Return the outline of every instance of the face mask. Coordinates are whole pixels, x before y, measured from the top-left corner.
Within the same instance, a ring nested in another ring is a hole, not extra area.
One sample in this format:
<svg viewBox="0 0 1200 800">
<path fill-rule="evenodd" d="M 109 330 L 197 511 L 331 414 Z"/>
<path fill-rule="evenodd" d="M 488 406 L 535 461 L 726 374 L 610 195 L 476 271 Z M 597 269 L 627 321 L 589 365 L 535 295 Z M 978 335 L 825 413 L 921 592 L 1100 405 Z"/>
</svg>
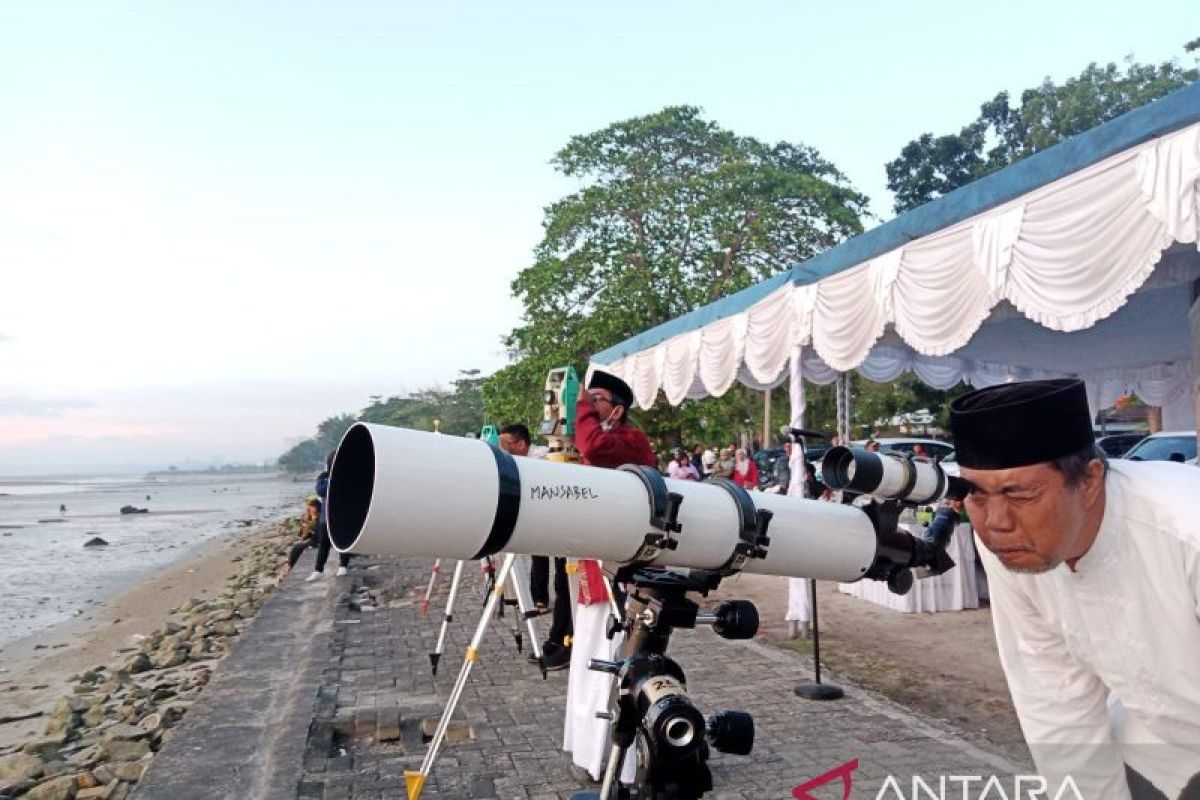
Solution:
<svg viewBox="0 0 1200 800">
<path fill-rule="evenodd" d="M 616 421 L 613 418 L 613 413 L 616 413 L 614 408 L 614 412 L 610 412 L 610 415 L 604 420 L 600 423 L 600 426 L 603 431 L 607 432 L 611 431 Z"/>
</svg>

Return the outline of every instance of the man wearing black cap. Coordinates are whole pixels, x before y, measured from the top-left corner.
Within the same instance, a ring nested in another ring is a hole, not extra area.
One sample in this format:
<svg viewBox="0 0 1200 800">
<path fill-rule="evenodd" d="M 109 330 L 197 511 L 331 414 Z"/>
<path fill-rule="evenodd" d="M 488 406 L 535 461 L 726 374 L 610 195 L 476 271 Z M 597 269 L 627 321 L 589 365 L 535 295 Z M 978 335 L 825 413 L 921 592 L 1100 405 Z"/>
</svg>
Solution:
<svg viewBox="0 0 1200 800">
<path fill-rule="evenodd" d="M 1167 462 L 1121 462 L 1108 466 L 1096 447 L 1083 382 L 1065 379 L 998 385 L 963 395 L 951 405 L 951 425 L 962 475 L 975 487 L 964 502 L 981 544 L 980 554 L 987 570 L 998 650 L 1025 738 L 1053 793 L 1069 776 L 1084 798 L 1200 798 L 1200 539 L 1200 517 L 1192 506 L 1200 496 L 1200 470 Z"/>
<path fill-rule="evenodd" d="M 622 379 L 602 371 L 594 371 L 585 392 L 577 401 L 575 443 L 584 463 L 600 467 L 615 468 L 628 463 L 656 466 L 657 462 L 645 433 L 628 421 L 627 412 L 633 401 L 632 390 Z"/>
<path fill-rule="evenodd" d="M 574 632 L 564 728 L 564 749 L 571 752 L 574 763 L 599 781 L 608 755 L 610 731 L 608 722 L 596 716 L 597 712 L 608 712 L 612 680 L 608 674 L 587 670 L 589 659 L 614 660 L 622 643 L 619 635 L 610 640 L 606 636 L 609 600 L 598 561 L 583 559 L 578 562 L 579 601 L 574 620 Z M 656 460 L 645 433 L 627 421 L 627 409 L 632 403 L 632 390 L 623 380 L 606 372 L 594 371 L 576 406 L 575 443 L 584 464 L 612 469 L 628 463 L 656 467 Z M 626 758 L 621 780 L 632 781 L 636 759 Z"/>
</svg>

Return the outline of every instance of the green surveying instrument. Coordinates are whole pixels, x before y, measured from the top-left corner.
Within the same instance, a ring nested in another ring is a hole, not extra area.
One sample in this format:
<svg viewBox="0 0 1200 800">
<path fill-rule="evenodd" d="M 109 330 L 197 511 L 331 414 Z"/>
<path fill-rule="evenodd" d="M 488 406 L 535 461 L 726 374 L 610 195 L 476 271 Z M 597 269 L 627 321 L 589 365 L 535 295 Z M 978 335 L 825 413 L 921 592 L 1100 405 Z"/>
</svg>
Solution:
<svg viewBox="0 0 1200 800">
<path fill-rule="evenodd" d="M 491 424 L 482 426 L 479 436 L 480 439 L 492 445 L 499 446 L 499 431 L 497 427 Z"/>
<path fill-rule="evenodd" d="M 537 432 L 549 441 L 548 459 L 555 461 L 579 461 L 579 454 L 574 445 L 576 404 L 580 386 L 578 375 L 572 366 L 550 369 L 546 379 L 543 395 L 543 417 Z"/>
</svg>

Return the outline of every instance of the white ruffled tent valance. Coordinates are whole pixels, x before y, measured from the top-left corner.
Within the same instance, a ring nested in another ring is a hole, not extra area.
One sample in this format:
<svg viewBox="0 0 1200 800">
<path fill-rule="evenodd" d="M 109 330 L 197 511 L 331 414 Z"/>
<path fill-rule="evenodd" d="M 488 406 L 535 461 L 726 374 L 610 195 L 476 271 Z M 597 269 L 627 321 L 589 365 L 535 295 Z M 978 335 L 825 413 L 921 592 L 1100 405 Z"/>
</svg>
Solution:
<svg viewBox="0 0 1200 800">
<path fill-rule="evenodd" d="M 1186 320 L 1192 284 L 1200 275 L 1196 246 L 1200 235 L 1200 124 L 1195 124 L 1119 153 L 987 211 L 808 285 L 786 283 L 748 308 L 611 363 L 592 363 L 629 381 L 639 406 L 648 410 L 662 391 L 669 403 L 725 393 L 735 380 L 761 390 L 787 381 L 790 356 L 801 347 L 804 378 L 819 384 L 833 381 L 837 373 L 856 369 L 869 380 L 887 381 L 909 371 L 939 389 L 963 381 L 978 386 L 1038 375 L 1082 375 L 1100 408 L 1128 391 L 1167 409 L 1187 427 L 1192 427 L 1191 352 Z M 1096 328 L 1101 335 L 1082 337 L 1075 332 Z M 1190 246 L 1162 255 L 1174 242 Z M 1146 301 L 1128 308 L 1135 293 Z"/>
</svg>

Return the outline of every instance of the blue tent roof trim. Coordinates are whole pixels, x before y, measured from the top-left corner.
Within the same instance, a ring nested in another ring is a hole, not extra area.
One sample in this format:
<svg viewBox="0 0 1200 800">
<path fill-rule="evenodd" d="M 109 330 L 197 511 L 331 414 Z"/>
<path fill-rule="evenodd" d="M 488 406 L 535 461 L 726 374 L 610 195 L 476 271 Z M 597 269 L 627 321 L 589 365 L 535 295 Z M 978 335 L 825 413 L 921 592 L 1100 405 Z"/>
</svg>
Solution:
<svg viewBox="0 0 1200 800">
<path fill-rule="evenodd" d="M 1137 109 L 1058 144 L 901 215 L 804 262 L 783 273 L 630 338 L 592 356 L 595 363 L 608 364 L 725 317 L 740 313 L 790 280 L 798 285 L 810 284 L 860 264 L 915 240 L 946 228 L 998 206 L 1144 142 L 1200 122 L 1200 80 Z"/>
</svg>

